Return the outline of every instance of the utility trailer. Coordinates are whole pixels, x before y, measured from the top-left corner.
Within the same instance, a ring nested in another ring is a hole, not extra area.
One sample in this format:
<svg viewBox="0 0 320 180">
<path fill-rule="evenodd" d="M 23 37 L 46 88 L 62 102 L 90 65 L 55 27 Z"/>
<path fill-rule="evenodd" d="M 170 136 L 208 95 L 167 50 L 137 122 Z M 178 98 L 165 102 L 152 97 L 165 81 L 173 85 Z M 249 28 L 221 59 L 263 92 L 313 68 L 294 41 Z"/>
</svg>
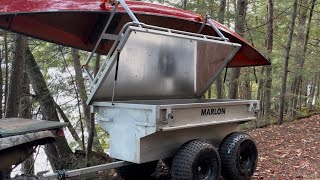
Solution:
<svg viewBox="0 0 320 180">
<path fill-rule="evenodd" d="M 28 158 L 33 152 L 36 146 L 55 142 L 55 138 L 58 138 L 59 136 L 63 136 L 63 132 L 62 128 L 68 125 L 68 123 L 55 122 L 53 121 L 36 120 L 20 118 L 6 118 L 0 120 L 0 161 L 1 159 L 0 167 L 0 171 L 11 171 L 12 166 L 19 164 Z M 0 174 L 0 179 L 7 179 Z"/>
<path fill-rule="evenodd" d="M 255 170 L 258 156 L 255 142 L 249 135 L 239 132 L 240 124 L 255 119 L 256 113 L 259 109 L 259 101 L 230 99 L 216 100 L 201 99 L 205 93 L 222 70 L 227 67 L 237 67 L 255 65 L 268 65 L 268 61 L 237 34 L 227 29 L 207 16 L 205 17 L 182 10 L 147 3 L 118 0 L 102 3 L 97 11 L 93 2 L 83 1 L 69 1 L 73 3 L 63 3 L 53 0 L 40 6 L 36 0 L 28 2 L 30 6 L 21 6 L 19 10 L 15 12 L 14 7 L 6 6 L 7 13 L 0 17 L 0 27 L 41 39 L 75 47 L 86 50 L 92 50 L 88 57 L 83 69 L 91 83 L 91 89 L 87 103 L 91 108 L 91 112 L 98 124 L 110 133 L 110 144 L 109 155 L 117 161 L 112 163 L 75 170 L 59 172 L 45 175 L 46 179 L 70 177 L 111 168 L 116 168 L 117 173 L 125 179 L 146 179 L 154 171 L 159 159 L 163 160 L 170 168 L 172 179 L 219 179 L 220 173 L 227 179 L 250 179 Z M 89 70 L 90 61 L 96 52 L 107 55 L 95 78 Z M 31 6 L 35 12 L 29 13 L 22 13 L 31 9 L 22 9 Z M 82 18 L 82 21 L 73 22 L 76 15 Z M 141 18 L 145 23 L 140 22 L 137 17 Z M 31 27 L 37 25 L 38 30 Z"/>
</svg>

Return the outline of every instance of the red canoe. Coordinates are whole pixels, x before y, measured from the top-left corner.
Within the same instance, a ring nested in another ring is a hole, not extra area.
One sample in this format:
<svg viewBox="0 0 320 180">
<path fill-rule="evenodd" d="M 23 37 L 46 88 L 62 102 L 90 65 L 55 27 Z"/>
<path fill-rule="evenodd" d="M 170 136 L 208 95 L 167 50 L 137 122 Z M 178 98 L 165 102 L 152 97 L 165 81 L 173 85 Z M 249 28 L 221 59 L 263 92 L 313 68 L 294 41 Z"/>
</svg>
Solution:
<svg viewBox="0 0 320 180">
<path fill-rule="evenodd" d="M 105 4 L 98 0 L 1 0 L 0 3 L 0 28 L 5 29 L 43 40 L 90 51 L 92 50 L 100 34 L 110 12 L 112 8 L 109 4 Z M 131 1 L 127 1 L 126 3 L 136 16 L 139 21 L 147 24 L 196 33 L 200 28 L 202 23 L 200 15 L 195 13 L 175 8 L 143 2 Z M 242 46 L 239 52 L 229 64 L 229 67 L 240 67 L 249 66 L 268 65 L 271 63 L 264 57 L 239 35 L 213 20 L 212 21 L 218 28 L 231 42 L 240 43 Z M 118 7 L 117 13 L 111 23 L 108 33 L 117 33 L 125 23 L 132 21 L 121 6 Z M 110 47 L 110 42 L 102 42 L 97 51 L 97 52 L 105 54 Z M 214 31 L 208 24 L 202 31 L 203 34 L 217 36 Z"/>
</svg>

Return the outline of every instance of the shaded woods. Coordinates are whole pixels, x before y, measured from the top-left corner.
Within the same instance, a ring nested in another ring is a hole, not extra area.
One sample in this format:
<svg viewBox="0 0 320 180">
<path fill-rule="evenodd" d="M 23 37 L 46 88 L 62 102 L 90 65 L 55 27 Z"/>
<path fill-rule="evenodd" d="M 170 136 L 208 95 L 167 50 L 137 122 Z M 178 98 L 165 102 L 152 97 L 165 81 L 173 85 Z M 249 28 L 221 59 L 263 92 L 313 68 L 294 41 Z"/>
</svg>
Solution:
<svg viewBox="0 0 320 180">
<path fill-rule="evenodd" d="M 290 120 L 307 115 L 312 112 L 317 110 L 319 90 L 319 72 L 317 67 L 319 63 L 319 28 L 316 28 L 320 25 L 318 7 L 315 0 L 285 0 L 276 2 L 272 0 L 255 1 L 241 0 L 221 0 L 208 2 L 200 1 L 187 1 L 187 9 L 195 10 L 201 13 L 208 13 L 215 18 L 244 37 L 268 59 L 273 64 L 269 66 L 244 68 L 233 68 L 223 74 L 227 76 L 222 84 L 221 76 L 213 85 L 206 97 L 209 98 L 224 98 L 257 99 L 261 101 L 261 107 L 255 127 L 260 127 L 275 123 L 281 124 L 286 120 Z"/>
</svg>

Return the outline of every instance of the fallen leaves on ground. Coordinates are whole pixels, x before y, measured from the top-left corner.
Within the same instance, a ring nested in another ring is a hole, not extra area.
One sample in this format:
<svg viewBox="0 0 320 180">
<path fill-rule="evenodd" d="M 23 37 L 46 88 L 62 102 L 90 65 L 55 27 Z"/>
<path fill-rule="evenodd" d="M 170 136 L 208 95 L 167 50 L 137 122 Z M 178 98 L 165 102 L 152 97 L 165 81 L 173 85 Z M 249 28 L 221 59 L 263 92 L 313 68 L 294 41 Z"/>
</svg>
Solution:
<svg viewBox="0 0 320 180">
<path fill-rule="evenodd" d="M 259 159 L 256 172 L 253 179 L 277 179 L 281 180 L 288 179 L 320 179 L 320 115 L 316 115 L 309 118 L 302 119 L 297 121 L 278 126 L 276 124 L 266 128 L 256 129 L 248 133 L 255 139 L 257 144 L 259 153 Z"/>
</svg>

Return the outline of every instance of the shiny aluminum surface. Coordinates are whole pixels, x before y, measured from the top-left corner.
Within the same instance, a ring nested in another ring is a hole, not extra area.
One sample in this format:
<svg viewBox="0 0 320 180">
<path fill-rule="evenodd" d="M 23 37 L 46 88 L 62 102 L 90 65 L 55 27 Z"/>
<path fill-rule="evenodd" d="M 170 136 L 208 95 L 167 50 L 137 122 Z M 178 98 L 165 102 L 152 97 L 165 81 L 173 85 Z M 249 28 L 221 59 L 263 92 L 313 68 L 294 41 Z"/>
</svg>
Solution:
<svg viewBox="0 0 320 180">
<path fill-rule="evenodd" d="M 241 45 L 232 43 L 196 37 L 192 37 L 181 34 L 176 34 L 149 29 L 132 27 L 127 30 L 131 32 L 120 54 L 117 81 L 115 88 L 114 100 L 160 99 L 177 98 L 197 98 L 201 97 L 212 83 L 217 75 L 227 64 L 234 56 L 239 49 Z M 97 84 L 90 97 L 92 101 L 106 101 L 111 100 L 114 83 L 116 67 L 116 62 L 112 66 L 108 67 L 109 70 L 104 71 L 101 76 L 103 80 Z"/>
</svg>

